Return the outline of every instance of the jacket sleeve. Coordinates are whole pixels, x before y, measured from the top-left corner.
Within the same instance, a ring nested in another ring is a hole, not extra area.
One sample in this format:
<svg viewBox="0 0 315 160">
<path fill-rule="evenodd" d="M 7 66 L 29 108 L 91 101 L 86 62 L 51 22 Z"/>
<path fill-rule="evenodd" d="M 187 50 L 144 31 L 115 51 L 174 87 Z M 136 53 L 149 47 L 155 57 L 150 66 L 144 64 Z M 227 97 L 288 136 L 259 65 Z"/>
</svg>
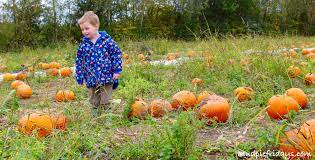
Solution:
<svg viewBox="0 0 315 160">
<path fill-rule="evenodd" d="M 83 61 L 83 51 L 81 45 L 80 45 L 77 51 L 75 63 L 76 79 L 78 84 L 82 85 L 84 81 L 83 64 L 84 66 Z"/>
<path fill-rule="evenodd" d="M 112 71 L 117 74 L 120 74 L 122 70 L 122 54 L 120 49 L 117 44 L 114 40 L 111 40 L 110 45 L 110 55 L 112 66 L 111 64 L 112 68 Z"/>
</svg>

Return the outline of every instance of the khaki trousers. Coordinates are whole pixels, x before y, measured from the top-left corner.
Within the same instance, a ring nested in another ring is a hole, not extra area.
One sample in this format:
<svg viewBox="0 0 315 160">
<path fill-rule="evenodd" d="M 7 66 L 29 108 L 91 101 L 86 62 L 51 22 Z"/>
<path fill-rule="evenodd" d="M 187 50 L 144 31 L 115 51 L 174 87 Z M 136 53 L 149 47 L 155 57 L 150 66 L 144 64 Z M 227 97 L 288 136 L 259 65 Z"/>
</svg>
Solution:
<svg viewBox="0 0 315 160">
<path fill-rule="evenodd" d="M 91 104 L 92 104 L 94 108 L 104 107 L 106 110 L 109 107 L 111 98 L 112 98 L 112 94 L 113 90 L 112 88 L 112 84 L 107 84 L 104 86 L 100 86 L 92 88 L 89 88 L 88 90 L 90 98 L 89 100 Z"/>
</svg>

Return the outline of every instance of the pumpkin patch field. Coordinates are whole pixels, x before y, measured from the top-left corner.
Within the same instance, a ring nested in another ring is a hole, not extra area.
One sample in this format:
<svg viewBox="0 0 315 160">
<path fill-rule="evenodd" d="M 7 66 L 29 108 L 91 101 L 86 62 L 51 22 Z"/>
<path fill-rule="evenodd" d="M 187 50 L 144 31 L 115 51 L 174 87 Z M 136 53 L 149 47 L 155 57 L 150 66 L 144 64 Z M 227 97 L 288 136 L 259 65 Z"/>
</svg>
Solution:
<svg viewBox="0 0 315 160">
<path fill-rule="evenodd" d="M 53 48 L 24 49 L 19 52 L 0 53 L 0 159 L 299 159 L 314 159 L 315 153 L 315 37 L 230 37 L 223 39 L 212 38 L 208 40 L 185 41 L 155 40 L 117 42 L 122 51 L 123 68 L 118 87 L 113 93 L 110 108 L 99 109 L 97 117 L 92 114 L 87 87 L 76 84 L 74 63 L 76 55 L 77 45 L 68 43 L 57 45 Z"/>
</svg>

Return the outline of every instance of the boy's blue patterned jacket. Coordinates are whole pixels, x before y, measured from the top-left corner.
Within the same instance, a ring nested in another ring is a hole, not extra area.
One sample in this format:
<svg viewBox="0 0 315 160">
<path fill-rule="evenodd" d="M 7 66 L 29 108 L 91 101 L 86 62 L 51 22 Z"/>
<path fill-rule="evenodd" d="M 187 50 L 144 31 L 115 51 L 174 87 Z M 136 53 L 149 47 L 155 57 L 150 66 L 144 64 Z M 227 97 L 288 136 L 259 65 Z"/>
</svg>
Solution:
<svg viewBox="0 0 315 160">
<path fill-rule="evenodd" d="M 94 44 L 86 37 L 83 37 L 83 42 L 79 46 L 75 62 L 76 66 L 76 79 L 79 84 L 83 84 L 84 80 L 88 88 L 95 87 L 99 85 L 114 84 L 115 88 L 116 88 L 118 84 L 118 80 L 112 80 L 114 73 L 120 74 L 122 70 L 122 59 L 121 61 L 122 54 L 118 46 L 114 40 L 105 32 L 99 32 L 100 36 Z"/>
</svg>

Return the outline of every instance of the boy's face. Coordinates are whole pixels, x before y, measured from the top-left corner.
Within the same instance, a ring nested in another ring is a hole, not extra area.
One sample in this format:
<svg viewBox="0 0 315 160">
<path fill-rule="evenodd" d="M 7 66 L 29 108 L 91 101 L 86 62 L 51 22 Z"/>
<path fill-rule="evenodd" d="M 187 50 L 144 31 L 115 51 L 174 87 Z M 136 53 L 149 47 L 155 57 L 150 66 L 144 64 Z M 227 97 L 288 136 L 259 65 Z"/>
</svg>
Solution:
<svg viewBox="0 0 315 160">
<path fill-rule="evenodd" d="M 98 31 L 98 27 L 95 26 L 87 22 L 83 22 L 85 23 L 80 24 L 80 27 L 83 35 L 88 38 L 91 39 L 92 39 L 96 36 L 97 36 Z"/>
</svg>

